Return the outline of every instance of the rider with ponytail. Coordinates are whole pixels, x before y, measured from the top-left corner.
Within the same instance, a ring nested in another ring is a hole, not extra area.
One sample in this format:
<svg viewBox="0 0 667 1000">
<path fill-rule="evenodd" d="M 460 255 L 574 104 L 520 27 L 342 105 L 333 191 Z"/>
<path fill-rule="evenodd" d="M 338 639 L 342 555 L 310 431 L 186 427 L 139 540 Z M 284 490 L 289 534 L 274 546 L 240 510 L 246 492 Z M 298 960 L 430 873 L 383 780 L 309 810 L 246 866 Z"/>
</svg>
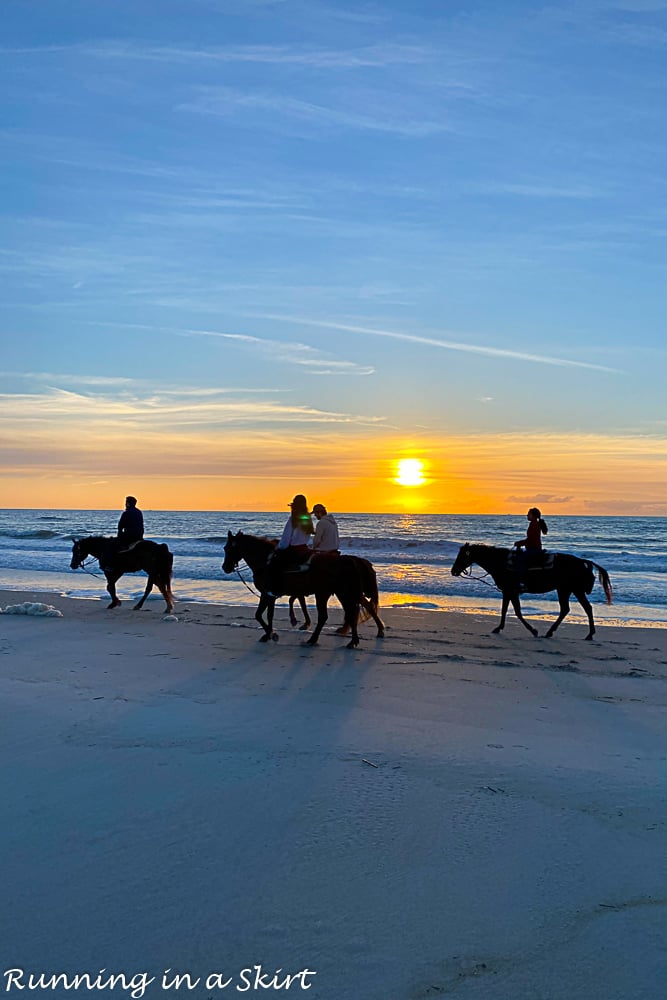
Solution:
<svg viewBox="0 0 667 1000">
<path fill-rule="evenodd" d="M 548 529 L 547 525 L 542 516 L 540 511 L 537 507 L 533 507 L 528 510 L 527 515 L 528 525 L 526 537 L 514 543 L 514 547 L 524 551 L 530 562 L 538 562 L 543 552 L 541 535 L 547 535 Z"/>
</svg>

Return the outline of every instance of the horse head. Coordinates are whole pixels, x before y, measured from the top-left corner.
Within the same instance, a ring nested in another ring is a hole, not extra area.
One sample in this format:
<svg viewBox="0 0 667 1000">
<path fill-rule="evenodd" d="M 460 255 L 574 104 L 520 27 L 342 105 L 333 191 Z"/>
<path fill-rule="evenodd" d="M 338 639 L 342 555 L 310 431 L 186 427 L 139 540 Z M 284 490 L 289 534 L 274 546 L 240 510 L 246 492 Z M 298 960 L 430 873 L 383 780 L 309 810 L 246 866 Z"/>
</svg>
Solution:
<svg viewBox="0 0 667 1000">
<path fill-rule="evenodd" d="M 472 550 L 470 543 L 466 542 L 460 549 L 454 562 L 451 569 L 451 574 L 455 576 L 460 576 L 471 566 L 474 560 Z"/>
<path fill-rule="evenodd" d="M 222 565 L 222 571 L 227 574 L 232 574 L 240 561 L 244 558 L 242 548 L 242 541 L 243 535 L 240 530 L 235 536 L 229 529 L 227 541 L 224 547 L 225 556 Z"/>
<path fill-rule="evenodd" d="M 83 540 L 73 539 L 72 556 L 70 567 L 73 571 L 81 567 L 89 553 L 85 547 Z"/>
</svg>

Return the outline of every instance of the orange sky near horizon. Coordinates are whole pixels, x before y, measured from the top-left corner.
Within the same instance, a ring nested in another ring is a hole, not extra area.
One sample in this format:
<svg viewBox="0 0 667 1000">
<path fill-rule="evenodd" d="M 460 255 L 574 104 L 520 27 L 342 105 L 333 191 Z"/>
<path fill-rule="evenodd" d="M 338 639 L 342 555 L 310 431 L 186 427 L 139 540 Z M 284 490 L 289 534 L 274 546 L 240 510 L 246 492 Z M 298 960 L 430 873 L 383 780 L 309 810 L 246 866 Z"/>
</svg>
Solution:
<svg viewBox="0 0 667 1000">
<path fill-rule="evenodd" d="M 3 507 L 120 509 L 127 492 L 137 496 L 142 509 L 282 511 L 296 491 L 305 493 L 310 503 L 323 502 L 331 511 L 379 513 L 514 513 L 535 504 L 551 514 L 667 514 L 667 448 L 664 439 L 649 437 L 538 434 L 459 435 L 446 438 L 407 439 L 366 429 L 352 433 L 304 436 L 293 453 L 274 433 L 254 431 L 244 436 L 212 434 L 143 435 L 133 442 L 131 454 L 110 437 L 46 435 L 24 440 L 2 472 Z M 422 460 L 424 481 L 420 486 L 403 486 L 396 483 L 398 461 L 404 457 Z M 4 441 L 5 454 L 12 448 Z"/>
</svg>

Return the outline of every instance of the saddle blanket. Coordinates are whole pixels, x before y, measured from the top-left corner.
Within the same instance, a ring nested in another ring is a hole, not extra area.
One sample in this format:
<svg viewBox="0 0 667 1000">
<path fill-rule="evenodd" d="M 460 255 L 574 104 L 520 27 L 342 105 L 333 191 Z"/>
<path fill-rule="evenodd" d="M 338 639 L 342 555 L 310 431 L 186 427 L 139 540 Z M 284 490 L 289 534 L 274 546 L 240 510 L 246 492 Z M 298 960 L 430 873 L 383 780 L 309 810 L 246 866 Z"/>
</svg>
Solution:
<svg viewBox="0 0 667 1000">
<path fill-rule="evenodd" d="M 507 567 L 510 572 L 519 573 L 523 575 L 530 572 L 553 570 L 554 566 L 555 553 L 544 551 L 540 556 L 536 557 L 532 555 L 528 556 L 524 553 L 513 550 L 508 555 Z"/>
</svg>

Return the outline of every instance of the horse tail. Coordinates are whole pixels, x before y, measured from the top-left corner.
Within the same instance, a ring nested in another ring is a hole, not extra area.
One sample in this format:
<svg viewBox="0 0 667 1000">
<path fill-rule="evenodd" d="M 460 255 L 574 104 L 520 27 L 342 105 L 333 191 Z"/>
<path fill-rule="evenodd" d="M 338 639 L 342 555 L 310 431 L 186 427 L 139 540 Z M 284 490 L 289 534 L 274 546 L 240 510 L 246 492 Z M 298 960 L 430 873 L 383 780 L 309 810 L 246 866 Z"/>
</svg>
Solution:
<svg viewBox="0 0 667 1000">
<path fill-rule="evenodd" d="M 362 586 L 364 595 L 368 600 L 372 608 L 373 613 L 377 616 L 379 608 L 379 593 L 376 572 L 370 561 L 364 559 L 362 562 L 363 566 L 362 581 Z M 362 621 L 366 621 L 373 615 L 364 608 Z"/>
<path fill-rule="evenodd" d="M 165 543 L 161 543 L 159 548 L 165 551 L 161 553 L 164 560 L 164 585 L 167 592 L 172 599 L 174 599 L 171 584 L 173 577 L 173 554 Z"/>
<path fill-rule="evenodd" d="M 364 603 L 359 601 L 358 624 L 362 624 L 378 613 L 379 603 L 379 596 L 376 573 L 370 561 L 363 558 L 353 556 L 352 558 L 356 571 L 361 595 L 366 598 L 368 604 L 372 610 L 368 609 Z M 349 625 L 346 620 L 345 625 Z"/>
<path fill-rule="evenodd" d="M 607 604 L 611 604 L 613 599 L 613 589 L 608 572 L 598 564 L 590 560 L 584 560 L 584 564 L 589 574 L 589 582 L 585 588 L 586 593 L 590 594 L 595 583 L 595 570 L 597 570 L 598 579 L 604 591 Z"/>
<path fill-rule="evenodd" d="M 613 602 L 613 589 L 608 572 L 602 567 L 595 563 L 591 564 L 598 570 L 598 579 L 604 590 L 606 601 L 609 606 Z"/>
</svg>

